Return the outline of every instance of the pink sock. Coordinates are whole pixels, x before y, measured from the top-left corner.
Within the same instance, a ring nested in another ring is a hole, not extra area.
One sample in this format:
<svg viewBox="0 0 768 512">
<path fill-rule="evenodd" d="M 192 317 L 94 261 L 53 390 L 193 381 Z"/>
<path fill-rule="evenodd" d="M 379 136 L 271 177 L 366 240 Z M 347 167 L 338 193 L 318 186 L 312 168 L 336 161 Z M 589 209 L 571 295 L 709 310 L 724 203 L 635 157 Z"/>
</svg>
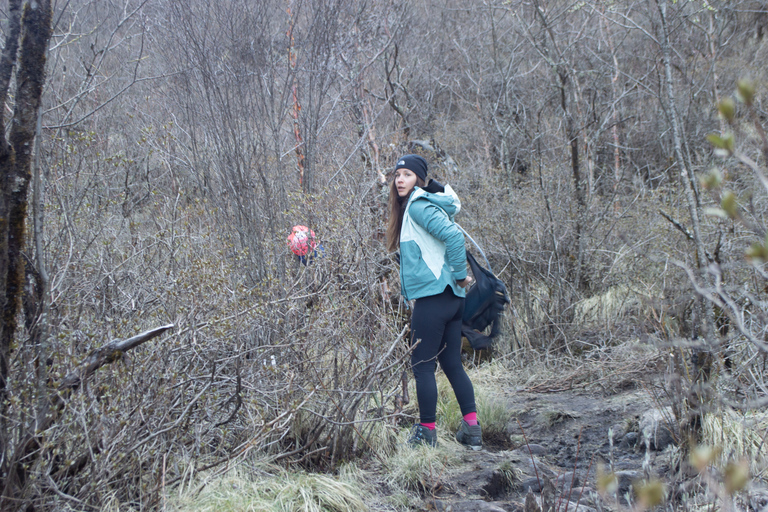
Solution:
<svg viewBox="0 0 768 512">
<path fill-rule="evenodd" d="M 421 425 L 429 429 L 430 430 L 435 430 L 436 426 L 436 422 L 427 423 L 423 423 L 422 421 Z"/>
<path fill-rule="evenodd" d="M 467 414 L 463 417 L 467 424 L 471 426 L 476 425 L 478 424 L 476 412 L 472 412 Z"/>
</svg>

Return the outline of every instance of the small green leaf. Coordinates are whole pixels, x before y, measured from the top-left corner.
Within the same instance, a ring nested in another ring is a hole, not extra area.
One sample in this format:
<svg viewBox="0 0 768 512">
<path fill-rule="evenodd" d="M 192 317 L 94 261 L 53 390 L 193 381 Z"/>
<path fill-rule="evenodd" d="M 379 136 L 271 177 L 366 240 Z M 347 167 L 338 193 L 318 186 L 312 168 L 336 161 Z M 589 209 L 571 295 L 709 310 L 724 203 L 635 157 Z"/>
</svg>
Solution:
<svg viewBox="0 0 768 512">
<path fill-rule="evenodd" d="M 749 465 L 745 459 L 736 464 L 729 464 L 725 469 L 725 486 L 728 493 L 732 494 L 743 489 L 750 482 Z"/>
<path fill-rule="evenodd" d="M 725 98 L 718 103 L 717 107 L 720 114 L 729 123 L 733 122 L 735 115 L 735 101 L 731 98 Z"/>
<path fill-rule="evenodd" d="M 768 249 L 763 243 L 755 242 L 746 252 L 747 259 L 756 263 L 768 261 Z"/>
<path fill-rule="evenodd" d="M 721 201 L 721 206 L 722 208 L 730 218 L 734 219 L 738 217 L 738 205 L 736 196 L 731 191 L 727 191 L 723 193 Z"/>
<path fill-rule="evenodd" d="M 754 100 L 755 90 L 755 84 L 753 80 L 747 79 L 740 79 L 737 84 L 737 92 L 738 98 L 746 104 L 746 105 L 751 106 Z"/>
<path fill-rule="evenodd" d="M 716 189 L 721 185 L 723 180 L 722 175 L 718 168 L 713 168 L 700 180 L 702 187 L 708 190 Z"/>
<path fill-rule="evenodd" d="M 706 135 L 707 142 L 708 140 L 714 147 L 718 148 L 722 148 L 724 147 L 724 143 L 722 138 L 718 135 L 713 133 Z"/>
<path fill-rule="evenodd" d="M 639 501 L 646 508 L 651 508 L 655 507 L 663 502 L 665 497 L 665 491 L 663 483 L 658 480 L 653 480 L 637 487 L 636 493 Z"/>
<path fill-rule="evenodd" d="M 732 153 L 735 146 L 733 134 L 728 133 L 722 136 L 712 133 L 708 135 L 707 134 L 706 138 L 714 147 L 718 149 L 722 149 Z"/>
<path fill-rule="evenodd" d="M 731 153 L 735 152 L 734 151 L 735 145 L 735 141 L 734 137 L 732 133 L 728 133 L 723 136 L 723 140 L 724 140 L 726 145 L 725 149 Z"/>
</svg>

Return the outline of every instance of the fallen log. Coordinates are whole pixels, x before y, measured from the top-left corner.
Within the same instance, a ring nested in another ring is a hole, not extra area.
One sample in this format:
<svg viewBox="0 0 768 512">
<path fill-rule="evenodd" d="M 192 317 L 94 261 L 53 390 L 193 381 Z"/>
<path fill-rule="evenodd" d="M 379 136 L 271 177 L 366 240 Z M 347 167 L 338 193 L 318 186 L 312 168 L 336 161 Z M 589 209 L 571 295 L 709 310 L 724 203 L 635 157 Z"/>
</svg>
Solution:
<svg viewBox="0 0 768 512">
<path fill-rule="evenodd" d="M 70 392 L 77 389 L 85 378 L 86 379 L 102 366 L 114 362 L 122 357 L 122 354 L 156 337 L 173 328 L 174 324 L 169 324 L 164 326 L 152 329 L 139 334 L 133 337 L 123 340 L 115 340 L 103 346 L 92 351 L 79 366 L 76 370 L 64 377 L 58 387 L 58 393 L 55 394 L 61 399 L 61 392 Z"/>
</svg>

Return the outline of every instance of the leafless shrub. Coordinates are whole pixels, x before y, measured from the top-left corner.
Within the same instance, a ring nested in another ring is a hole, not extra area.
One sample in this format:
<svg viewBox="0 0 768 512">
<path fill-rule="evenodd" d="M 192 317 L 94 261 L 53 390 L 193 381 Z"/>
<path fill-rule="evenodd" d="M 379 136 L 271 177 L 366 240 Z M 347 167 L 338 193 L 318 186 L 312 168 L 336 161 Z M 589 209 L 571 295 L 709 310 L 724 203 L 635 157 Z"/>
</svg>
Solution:
<svg viewBox="0 0 768 512">
<path fill-rule="evenodd" d="M 15 438 L 35 430 L 35 414 L 63 378 L 79 370 L 84 357 L 108 343 L 169 323 L 175 329 L 102 367 L 69 396 L 57 422 L 44 430 L 18 497 L 42 509 L 99 507 L 109 501 L 157 504 L 165 487 L 252 456 L 322 468 L 379 449 L 376 430 L 396 423 L 402 406 L 401 377 L 407 357 L 407 314 L 397 296 L 397 266 L 380 244 L 386 191 L 380 182 L 398 154 L 417 150 L 429 158 L 431 175 L 454 186 L 464 205 L 460 221 L 484 249 L 514 299 L 496 355 L 540 360 L 569 370 L 570 380 L 582 384 L 600 372 L 600 361 L 580 362 L 579 356 L 620 358 L 622 340 L 661 340 L 671 346 L 695 333 L 694 291 L 683 269 L 698 265 L 689 241 L 690 204 L 681 198 L 677 169 L 684 164 L 693 176 L 711 165 L 703 135 L 719 126 L 710 105 L 735 83 L 736 71 L 762 56 L 760 8 L 743 2 L 671 3 L 667 36 L 671 81 L 663 73 L 658 4 L 515 1 L 495 4 L 338 2 L 330 6 L 294 1 L 290 15 L 283 1 L 208 3 L 164 1 L 70 2 L 60 14 L 52 45 L 40 145 L 37 219 L 28 247 L 27 299 L 12 351 L 7 422 Z M 734 364 L 713 389 L 723 398 L 764 395 L 762 270 L 743 261 L 744 247 L 763 236 L 764 193 L 751 173 L 735 160 L 723 168 L 730 187 L 742 200 L 737 220 L 702 217 L 701 243 L 712 257 L 708 285 L 696 284 L 720 308 L 717 356 Z M 324 245 L 324 256 L 307 267 L 295 262 L 284 241 L 293 224 L 309 224 Z M 739 152 L 757 162 L 763 157 L 757 123 L 739 138 Z M 679 141 L 668 135 L 670 112 L 679 114 Z M 697 208 L 712 206 L 699 189 Z M 682 376 L 687 360 L 683 356 L 675 370 Z"/>
</svg>

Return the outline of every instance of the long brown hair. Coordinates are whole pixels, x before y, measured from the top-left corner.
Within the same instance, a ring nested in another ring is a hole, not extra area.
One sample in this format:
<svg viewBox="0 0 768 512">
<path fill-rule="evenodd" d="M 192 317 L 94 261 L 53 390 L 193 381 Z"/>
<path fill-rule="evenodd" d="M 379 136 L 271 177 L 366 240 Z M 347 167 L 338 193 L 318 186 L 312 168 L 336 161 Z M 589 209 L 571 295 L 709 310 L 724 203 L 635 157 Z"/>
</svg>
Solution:
<svg viewBox="0 0 768 512">
<path fill-rule="evenodd" d="M 395 180 L 396 177 L 391 180 L 388 203 L 388 211 L 389 213 L 386 234 L 386 245 L 388 252 L 394 252 L 399 248 L 400 234 L 405 209 L 411 194 L 402 198 L 398 196 Z M 418 175 L 415 186 L 423 188 L 426 184 Z M 414 193 L 412 188 L 411 193 Z"/>
</svg>

